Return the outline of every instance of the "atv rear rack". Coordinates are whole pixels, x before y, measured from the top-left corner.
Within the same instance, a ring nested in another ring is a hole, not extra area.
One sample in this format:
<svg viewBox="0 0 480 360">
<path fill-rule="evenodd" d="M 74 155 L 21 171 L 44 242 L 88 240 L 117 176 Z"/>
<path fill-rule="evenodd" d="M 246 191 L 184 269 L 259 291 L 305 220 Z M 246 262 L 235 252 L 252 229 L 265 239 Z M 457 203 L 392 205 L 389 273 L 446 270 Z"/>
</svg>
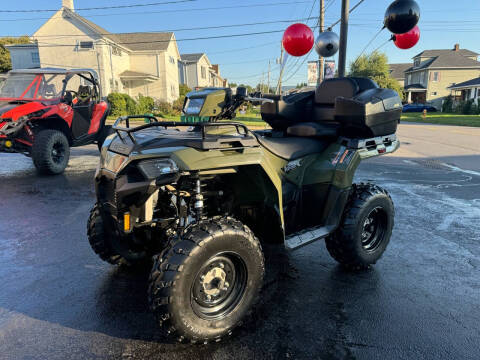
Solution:
<svg viewBox="0 0 480 360">
<path fill-rule="evenodd" d="M 339 143 L 342 145 L 352 149 L 356 149 L 359 153 L 361 158 L 364 159 L 374 157 L 379 155 L 383 155 L 395 152 L 400 146 L 400 142 L 397 138 L 396 134 L 390 134 L 392 135 L 381 136 L 372 138 L 364 139 L 355 139 L 347 138 L 343 137 L 339 139 Z"/>
<path fill-rule="evenodd" d="M 150 115 L 135 115 L 131 116 L 124 116 L 117 119 L 112 128 L 118 135 L 123 142 L 124 139 L 121 133 L 126 133 L 131 141 L 136 145 L 138 144 L 132 133 L 154 127 L 158 127 L 167 129 L 180 127 L 197 128 L 201 129 L 201 137 L 199 136 L 201 146 L 195 146 L 192 144 L 193 147 L 199 147 L 205 150 L 211 149 L 226 148 L 232 149 L 231 144 L 237 144 L 241 147 L 248 147 L 259 146 L 255 136 L 253 136 L 248 128 L 243 124 L 236 122 L 213 122 L 193 123 L 171 122 L 173 121 L 161 122 L 155 117 Z M 236 128 L 236 135 L 220 135 L 207 134 L 206 129 L 210 127 L 225 127 L 230 126 Z M 134 127 L 130 127 L 130 119 L 147 119 L 154 122 Z M 126 128 L 119 125 L 125 121 Z"/>
</svg>

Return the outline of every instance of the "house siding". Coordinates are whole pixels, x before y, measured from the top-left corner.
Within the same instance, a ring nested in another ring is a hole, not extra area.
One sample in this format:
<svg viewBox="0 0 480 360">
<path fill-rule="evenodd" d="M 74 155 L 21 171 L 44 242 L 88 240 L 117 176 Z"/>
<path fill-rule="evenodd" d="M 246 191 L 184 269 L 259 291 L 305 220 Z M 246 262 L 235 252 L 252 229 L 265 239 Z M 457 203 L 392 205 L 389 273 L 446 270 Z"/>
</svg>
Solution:
<svg viewBox="0 0 480 360">
<path fill-rule="evenodd" d="M 454 84 L 463 82 L 469 80 L 473 78 L 480 77 L 480 69 L 462 69 L 464 70 L 456 69 L 440 69 L 436 70 L 432 69 L 433 70 L 429 70 L 429 80 L 430 78 L 430 74 L 434 72 L 440 72 L 440 77 L 438 83 L 431 80 L 429 81 L 427 89 L 427 102 L 430 102 L 434 107 L 441 108 L 443 101 L 447 97 L 452 93 L 448 87 Z M 438 94 L 433 95 L 434 91 Z"/>
</svg>

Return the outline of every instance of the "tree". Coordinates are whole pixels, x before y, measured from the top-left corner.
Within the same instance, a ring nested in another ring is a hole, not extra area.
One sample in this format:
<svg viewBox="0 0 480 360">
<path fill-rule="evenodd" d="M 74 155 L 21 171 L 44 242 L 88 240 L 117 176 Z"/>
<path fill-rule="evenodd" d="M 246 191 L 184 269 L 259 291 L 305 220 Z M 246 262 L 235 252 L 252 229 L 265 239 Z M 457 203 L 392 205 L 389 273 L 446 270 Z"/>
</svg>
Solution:
<svg viewBox="0 0 480 360">
<path fill-rule="evenodd" d="M 10 53 L 4 45 L 21 44 L 26 44 L 30 42 L 29 37 L 27 36 L 23 36 L 18 38 L 6 37 L 0 38 L 0 73 L 10 71 L 12 68 Z"/>
<path fill-rule="evenodd" d="M 305 83 L 299 83 L 301 84 L 297 84 L 296 89 L 300 89 L 307 86 L 309 84 Z"/>
<path fill-rule="evenodd" d="M 377 82 L 378 85 L 383 88 L 387 88 L 397 91 L 402 97 L 403 89 L 398 81 L 391 77 L 388 62 L 388 58 L 386 54 L 376 51 L 368 55 L 362 55 L 350 64 L 350 70 L 349 77 L 367 77 Z"/>
</svg>

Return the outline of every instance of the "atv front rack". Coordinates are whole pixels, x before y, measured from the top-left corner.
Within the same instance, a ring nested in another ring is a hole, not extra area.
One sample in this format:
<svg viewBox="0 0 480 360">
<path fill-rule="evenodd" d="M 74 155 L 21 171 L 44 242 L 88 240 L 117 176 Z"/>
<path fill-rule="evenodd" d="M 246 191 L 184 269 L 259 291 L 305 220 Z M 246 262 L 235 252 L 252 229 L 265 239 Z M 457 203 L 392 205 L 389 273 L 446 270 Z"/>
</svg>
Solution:
<svg viewBox="0 0 480 360">
<path fill-rule="evenodd" d="M 206 150 L 211 149 L 221 149 L 226 148 L 231 149 L 248 147 L 259 146 L 255 136 L 251 134 L 248 128 L 243 124 L 235 122 L 216 122 L 190 123 L 174 122 L 170 121 L 164 122 L 159 121 L 156 117 L 149 115 L 135 115 L 131 116 L 124 116 L 117 119 L 112 128 L 118 135 L 123 142 L 124 138 L 121 134 L 125 132 L 134 145 L 138 144 L 133 134 L 142 130 L 155 127 L 168 129 L 182 127 L 198 129 L 198 142 L 190 142 L 189 146 Z M 208 128 L 212 128 L 229 127 L 235 128 L 237 134 L 213 134 L 207 132 Z M 130 127 L 130 119 L 147 119 L 152 122 L 134 127 Z M 124 122 L 126 126 L 119 126 Z"/>
</svg>

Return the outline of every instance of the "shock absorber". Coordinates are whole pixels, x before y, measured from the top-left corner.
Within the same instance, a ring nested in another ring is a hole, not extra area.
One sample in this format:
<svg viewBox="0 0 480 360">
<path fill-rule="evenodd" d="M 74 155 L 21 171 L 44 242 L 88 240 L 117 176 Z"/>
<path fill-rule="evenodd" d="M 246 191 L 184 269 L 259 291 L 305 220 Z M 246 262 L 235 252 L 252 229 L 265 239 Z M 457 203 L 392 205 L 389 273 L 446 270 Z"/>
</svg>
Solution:
<svg viewBox="0 0 480 360">
<path fill-rule="evenodd" d="M 204 205 L 204 198 L 202 194 L 202 188 L 201 190 L 202 185 L 200 180 L 201 179 L 197 178 L 195 184 L 194 193 L 195 191 L 195 198 L 194 207 L 196 215 L 196 219 L 198 223 L 201 219 L 203 215 Z"/>
</svg>

